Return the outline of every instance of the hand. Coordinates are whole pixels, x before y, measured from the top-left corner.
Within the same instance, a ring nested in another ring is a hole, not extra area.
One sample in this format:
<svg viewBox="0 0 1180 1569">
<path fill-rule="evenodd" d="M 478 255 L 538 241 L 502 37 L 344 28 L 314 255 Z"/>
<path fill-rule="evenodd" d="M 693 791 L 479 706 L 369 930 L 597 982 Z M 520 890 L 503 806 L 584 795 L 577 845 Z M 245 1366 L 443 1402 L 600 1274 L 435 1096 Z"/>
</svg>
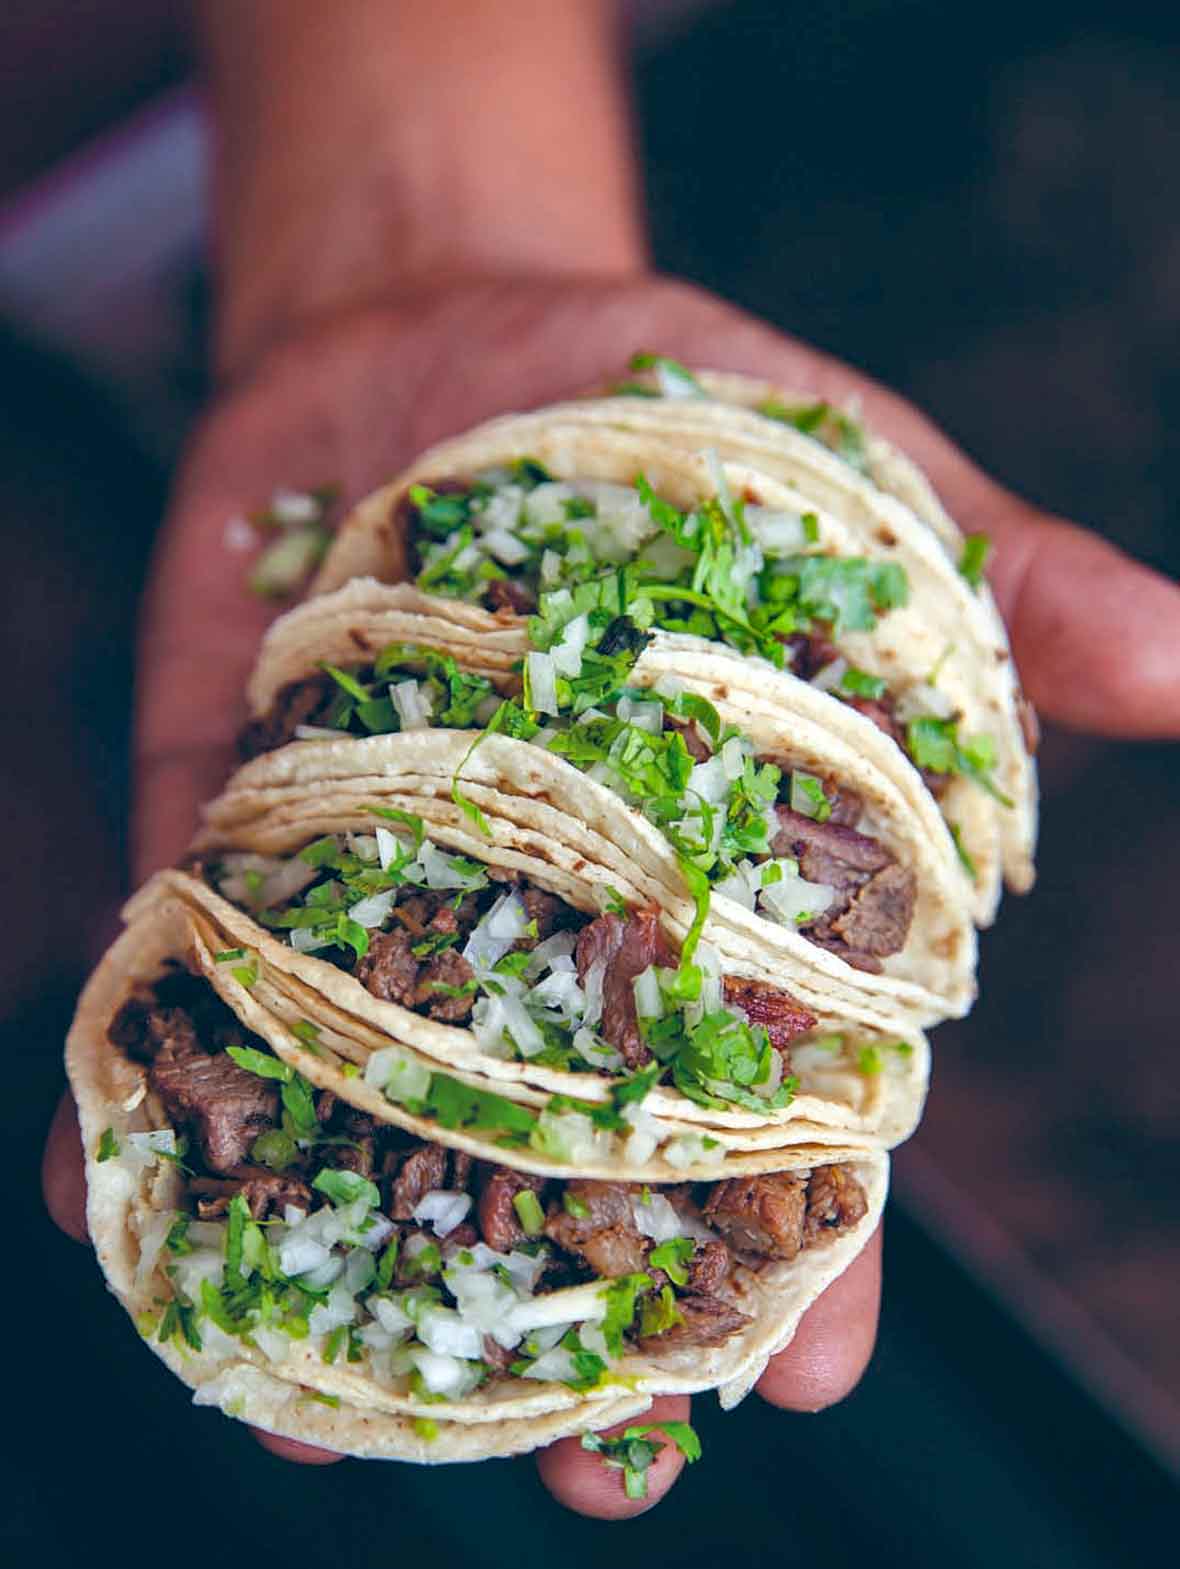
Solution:
<svg viewBox="0 0 1180 1569">
<path fill-rule="evenodd" d="M 1095 537 L 1029 507 L 983 475 L 915 410 L 848 368 L 682 284 L 644 277 L 620 282 L 524 279 L 460 283 L 327 320 L 266 355 L 255 374 L 213 411 L 193 444 L 159 548 L 147 603 L 140 670 L 134 871 L 138 880 L 183 852 L 201 802 L 219 789 L 232 765 L 232 739 L 243 716 L 241 691 L 271 610 L 246 588 L 247 562 L 223 543 L 226 520 L 263 504 L 274 487 L 339 483 L 350 502 L 384 481 L 422 447 L 494 413 L 537 404 L 613 377 L 635 349 L 647 346 L 699 365 L 744 370 L 840 400 L 860 396 L 869 421 L 919 459 L 962 526 L 989 532 L 997 547 L 992 574 L 1028 695 L 1049 719 L 1112 736 L 1180 736 L 1180 592 Z M 845 1396 L 865 1370 L 875 1334 L 881 1268 L 879 1235 L 806 1316 L 792 1345 L 772 1362 L 757 1390 L 784 1410 L 816 1410 Z M 538 1457 L 541 1478 L 558 1499 L 583 1513 L 619 1517 L 641 1512 L 670 1488 L 683 1462 L 670 1444 L 651 1467 L 647 1505 L 625 1499 L 617 1474 L 567 1439 Z M 72 1108 L 64 1101 L 50 1134 L 43 1167 L 47 1203 L 58 1224 L 80 1240 L 85 1234 L 82 1159 Z M 264 1446 L 288 1458 L 320 1463 L 337 1457 L 261 1434 Z M 1119 641 L 1095 635 L 1095 605 L 1118 605 Z M 657 1401 L 657 1416 L 685 1419 L 687 1399 Z"/>
</svg>

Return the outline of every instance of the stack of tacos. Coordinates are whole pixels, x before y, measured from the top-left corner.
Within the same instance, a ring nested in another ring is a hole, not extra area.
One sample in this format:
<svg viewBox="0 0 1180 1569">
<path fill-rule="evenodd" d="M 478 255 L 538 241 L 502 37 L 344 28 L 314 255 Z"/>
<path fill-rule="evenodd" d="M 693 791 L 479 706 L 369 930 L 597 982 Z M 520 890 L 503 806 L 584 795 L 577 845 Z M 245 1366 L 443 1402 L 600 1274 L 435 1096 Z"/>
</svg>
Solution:
<svg viewBox="0 0 1180 1569">
<path fill-rule="evenodd" d="M 715 1387 L 733 1405 L 873 1232 L 885 1197 L 889 1151 L 917 1125 L 929 1071 L 926 1027 L 967 1010 L 974 994 L 975 927 L 993 918 L 1001 883 L 1028 888 L 1036 817 L 1028 718 L 997 614 L 956 530 L 913 465 L 827 405 L 655 360 L 610 394 L 496 421 L 431 451 L 348 518 L 306 602 L 273 625 L 249 685 L 242 766 L 208 809 L 186 861 L 141 888 L 80 1005 L 67 1054 L 87 1142 L 91 1227 L 107 1277 L 154 1347 L 206 1402 L 271 1430 L 349 1452 L 437 1462 L 512 1453 L 641 1414 L 655 1394 Z"/>
</svg>

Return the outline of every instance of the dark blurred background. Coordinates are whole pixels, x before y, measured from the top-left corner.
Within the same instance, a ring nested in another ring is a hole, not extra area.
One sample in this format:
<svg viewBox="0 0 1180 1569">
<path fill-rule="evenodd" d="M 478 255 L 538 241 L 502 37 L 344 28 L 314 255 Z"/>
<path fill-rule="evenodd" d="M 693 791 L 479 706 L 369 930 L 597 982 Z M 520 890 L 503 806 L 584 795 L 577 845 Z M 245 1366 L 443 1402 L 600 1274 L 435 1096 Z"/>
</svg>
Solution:
<svg viewBox="0 0 1180 1569">
<path fill-rule="evenodd" d="M 1039 886 L 984 939 L 983 998 L 970 1020 L 937 1032 L 935 1085 L 923 1130 L 897 1160 L 881 1350 L 861 1389 L 841 1408 L 817 1417 L 780 1417 L 752 1401 L 730 1418 L 698 1401 L 707 1458 L 661 1509 L 621 1534 L 559 1512 L 523 1464 L 425 1473 L 351 1463 L 325 1471 L 284 1468 L 214 1414 L 189 1412 L 184 1391 L 142 1351 L 82 1250 L 55 1234 L 32 1198 L 42 1128 L 62 1084 L 59 1050 L 77 986 L 122 887 L 134 611 L 171 464 L 203 392 L 202 129 L 188 77 L 182 6 L 143 0 L 7 0 L 0 21 L 0 503 L 11 563 L 0 581 L 0 645 L 14 700 L 0 774 L 9 873 L 0 993 L 17 1173 L 19 1262 L 5 1294 L 17 1387 L 10 1388 L 12 1561 L 113 1563 L 150 1554 L 168 1563 L 368 1561 L 378 1552 L 499 1566 L 541 1560 L 590 1565 L 622 1552 L 648 1564 L 710 1564 L 1123 1565 L 1168 1559 L 1180 1520 L 1180 1085 L 1175 971 L 1180 950 L 1180 853 L 1176 748 L 1113 746 L 1050 732 L 1042 754 L 1045 807 Z M 934 0 L 791 5 L 781 0 L 686 1 L 637 9 L 636 80 L 658 259 L 907 392 L 1002 480 L 1175 574 L 1179 571 L 1180 270 L 1180 11 L 1123 1 L 949 7 Z M 1120 640 L 1119 604 L 1092 606 L 1094 637 Z"/>
</svg>

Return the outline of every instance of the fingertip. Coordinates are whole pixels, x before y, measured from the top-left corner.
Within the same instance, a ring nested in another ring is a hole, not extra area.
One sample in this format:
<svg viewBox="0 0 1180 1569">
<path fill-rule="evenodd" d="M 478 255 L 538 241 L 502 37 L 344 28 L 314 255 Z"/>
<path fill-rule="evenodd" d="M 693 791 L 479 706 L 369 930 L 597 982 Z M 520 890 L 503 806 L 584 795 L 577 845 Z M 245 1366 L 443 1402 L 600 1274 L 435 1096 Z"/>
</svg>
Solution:
<svg viewBox="0 0 1180 1569">
<path fill-rule="evenodd" d="M 49 1128 L 42 1157 L 41 1178 L 44 1201 L 51 1218 L 57 1226 L 76 1241 L 88 1245 L 89 1237 L 86 1219 L 86 1191 L 82 1142 L 75 1104 L 68 1090 L 59 1101 Z"/>
<path fill-rule="evenodd" d="M 640 1499 L 629 1499 L 624 1490 L 623 1471 L 605 1464 L 598 1454 L 582 1449 L 580 1437 L 562 1439 L 536 1456 L 539 1477 L 556 1501 L 577 1513 L 597 1519 L 616 1520 L 632 1518 L 651 1509 L 669 1492 L 684 1466 L 684 1457 L 668 1439 L 647 1470 L 647 1497 Z M 670 1396 L 655 1399 L 647 1412 L 602 1430 L 605 1436 L 616 1436 L 633 1423 L 689 1420 L 690 1402 L 687 1396 Z"/>
<path fill-rule="evenodd" d="M 327 1450 L 256 1428 L 251 1428 L 251 1433 L 260 1446 L 279 1458 L 292 1463 L 317 1466 L 334 1464 L 346 1458 L 343 1454 Z"/>
<path fill-rule="evenodd" d="M 850 1266 L 822 1294 L 804 1316 L 790 1345 L 771 1360 L 756 1387 L 763 1399 L 782 1409 L 800 1412 L 815 1412 L 841 1401 L 857 1386 L 871 1358 L 876 1338 L 880 1301 L 882 1241 L 880 1226 Z"/>
</svg>

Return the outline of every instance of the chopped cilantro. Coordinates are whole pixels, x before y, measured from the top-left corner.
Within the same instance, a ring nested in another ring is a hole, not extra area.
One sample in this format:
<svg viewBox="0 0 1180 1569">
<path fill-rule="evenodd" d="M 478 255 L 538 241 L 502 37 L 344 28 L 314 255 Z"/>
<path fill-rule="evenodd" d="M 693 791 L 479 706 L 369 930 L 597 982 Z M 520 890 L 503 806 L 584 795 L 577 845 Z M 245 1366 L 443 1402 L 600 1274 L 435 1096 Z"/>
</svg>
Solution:
<svg viewBox="0 0 1180 1569">
<path fill-rule="evenodd" d="M 619 1277 L 603 1288 L 600 1294 L 606 1302 L 606 1313 L 601 1323 L 601 1331 L 609 1352 L 614 1357 L 621 1357 L 623 1350 L 623 1337 L 631 1327 L 635 1317 L 637 1301 L 641 1293 L 652 1285 L 650 1276 L 644 1273 L 635 1273 Z"/>
<path fill-rule="evenodd" d="M 850 666 L 844 673 L 839 684 L 840 693 L 875 701 L 879 700 L 886 692 L 887 684 L 884 679 L 854 667 Z"/>
<path fill-rule="evenodd" d="M 544 1224 L 544 1213 L 536 1194 L 530 1189 L 524 1189 L 513 1197 L 513 1207 L 520 1225 L 526 1236 L 533 1237 L 541 1235 Z"/>
<path fill-rule="evenodd" d="M 413 1420 L 413 1427 L 416 1434 L 426 1442 L 433 1442 L 439 1435 L 439 1424 L 431 1418 L 418 1417 Z"/>
<path fill-rule="evenodd" d="M 649 1265 L 655 1269 L 662 1269 L 676 1286 L 684 1286 L 688 1279 L 687 1264 L 694 1254 L 695 1245 L 690 1237 L 673 1237 L 651 1250 L 648 1260 Z"/>
<path fill-rule="evenodd" d="M 312 1184 L 313 1189 L 323 1193 L 336 1205 L 345 1206 L 363 1198 L 370 1208 L 380 1207 L 380 1193 L 376 1185 L 358 1173 L 349 1170 L 325 1168 L 319 1172 Z"/>
<path fill-rule="evenodd" d="M 120 1146 L 113 1129 L 109 1126 L 102 1134 L 99 1141 L 96 1154 L 96 1160 L 101 1163 L 118 1156 L 120 1152 Z"/>
<path fill-rule="evenodd" d="M 958 858 L 967 874 L 973 883 L 978 880 L 978 869 L 975 861 L 963 842 L 961 825 L 948 821 L 948 825 Z"/>
<path fill-rule="evenodd" d="M 276 1057 L 253 1048 L 230 1046 L 226 1050 L 227 1055 L 241 1068 L 260 1077 L 277 1080 L 284 1083 L 290 1081 L 294 1072 L 290 1065 Z"/>
<path fill-rule="evenodd" d="M 790 777 L 790 806 L 792 810 L 821 823 L 830 817 L 832 808 L 818 777 L 799 771 L 793 771 Z"/>
<path fill-rule="evenodd" d="M 974 590 L 978 591 L 983 581 L 983 575 L 993 548 L 991 539 L 986 533 L 979 532 L 966 535 L 958 567 L 959 573 Z"/>
</svg>

